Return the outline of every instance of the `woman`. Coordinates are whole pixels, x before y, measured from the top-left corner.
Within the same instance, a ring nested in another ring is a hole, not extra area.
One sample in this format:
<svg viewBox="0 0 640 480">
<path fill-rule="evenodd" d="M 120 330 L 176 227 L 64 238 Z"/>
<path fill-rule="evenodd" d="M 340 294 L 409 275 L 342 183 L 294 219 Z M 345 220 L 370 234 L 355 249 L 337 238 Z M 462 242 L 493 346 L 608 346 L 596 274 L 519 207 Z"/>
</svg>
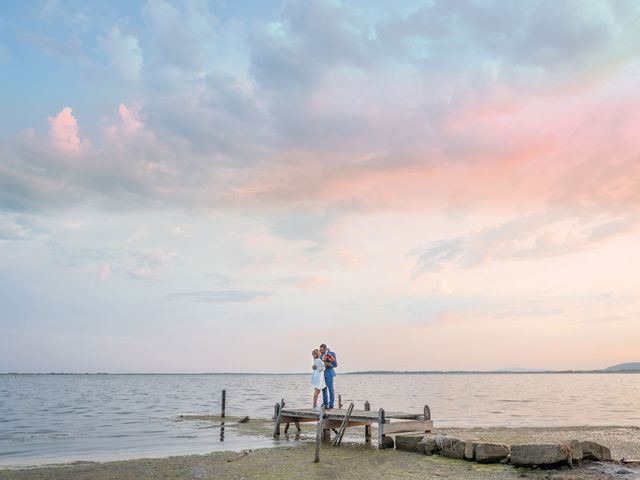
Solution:
<svg viewBox="0 0 640 480">
<path fill-rule="evenodd" d="M 314 359 L 314 366 L 317 367 L 313 370 L 312 377 L 312 384 L 314 388 L 313 399 L 313 408 L 317 410 L 318 409 L 317 402 L 320 392 L 326 387 L 324 375 L 325 365 L 323 361 L 320 357 L 319 349 L 315 349 L 311 352 Z"/>
</svg>

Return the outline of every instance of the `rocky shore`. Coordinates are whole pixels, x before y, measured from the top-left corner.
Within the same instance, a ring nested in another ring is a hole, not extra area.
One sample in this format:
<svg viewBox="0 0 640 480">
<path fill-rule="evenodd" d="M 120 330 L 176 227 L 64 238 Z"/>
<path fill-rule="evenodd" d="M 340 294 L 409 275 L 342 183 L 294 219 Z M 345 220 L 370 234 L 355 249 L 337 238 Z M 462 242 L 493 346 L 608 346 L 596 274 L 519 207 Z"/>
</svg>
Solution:
<svg viewBox="0 0 640 480">
<path fill-rule="evenodd" d="M 640 468 L 615 462 L 596 462 L 585 460 L 575 463 L 573 469 L 566 465 L 553 469 L 522 467 L 500 464 L 485 464 L 433 455 L 429 456 L 401 450 L 379 450 L 355 440 L 337 448 L 326 445 L 322 448 L 320 464 L 313 464 L 313 442 L 304 441 L 304 434 L 300 443 L 287 443 L 284 439 L 277 448 L 153 459 L 142 459 L 103 463 L 85 462 L 63 465 L 18 469 L 0 469 L 0 480 L 70 480 L 145 479 L 153 480 L 168 479 L 259 479 L 341 478 L 369 480 L 395 478 L 401 479 L 514 480 L 519 479 L 574 480 L 578 479 L 593 480 L 640 479 Z M 613 459 L 640 457 L 640 429 L 627 427 L 578 427 L 574 428 L 522 428 L 450 429 L 436 431 L 458 438 L 473 438 L 488 443 L 548 443 L 567 438 L 588 439 L 601 442 L 610 447 Z M 264 427 L 258 422 L 250 422 L 241 428 L 252 428 L 255 434 Z"/>
</svg>

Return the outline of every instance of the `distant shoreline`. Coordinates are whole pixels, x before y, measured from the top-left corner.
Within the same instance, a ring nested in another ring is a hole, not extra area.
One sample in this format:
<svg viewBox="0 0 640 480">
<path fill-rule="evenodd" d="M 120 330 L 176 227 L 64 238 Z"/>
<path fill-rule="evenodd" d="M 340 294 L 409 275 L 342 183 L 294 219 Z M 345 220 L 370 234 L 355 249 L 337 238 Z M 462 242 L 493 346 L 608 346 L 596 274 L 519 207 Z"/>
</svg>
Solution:
<svg viewBox="0 0 640 480">
<path fill-rule="evenodd" d="M 380 370 L 345 372 L 340 373 L 343 375 L 502 375 L 506 374 L 513 375 L 568 374 L 640 374 L 640 369 L 632 370 L 548 370 L 516 371 L 505 370 L 487 371 L 466 371 L 458 370 L 442 371 L 438 370 L 410 371 Z M 139 375 L 167 375 L 184 376 L 191 375 L 196 376 L 207 375 L 214 376 L 218 375 L 223 376 L 273 375 L 284 375 L 288 376 L 303 375 L 307 375 L 307 372 L 288 373 L 276 372 L 265 373 L 251 372 L 211 372 L 191 373 L 169 372 L 143 373 L 132 372 L 126 373 L 108 372 L 6 372 L 0 374 L 0 376 L 105 376 L 110 375 L 114 376 Z"/>
<path fill-rule="evenodd" d="M 640 370 L 554 370 L 512 371 L 508 370 L 486 371 L 462 371 L 454 370 L 452 371 L 364 371 L 348 372 L 344 374 L 368 375 L 373 374 L 398 375 L 413 375 L 418 374 L 441 375 L 467 374 L 482 375 L 508 374 L 521 375 L 544 374 L 599 374 L 640 373 Z"/>
</svg>

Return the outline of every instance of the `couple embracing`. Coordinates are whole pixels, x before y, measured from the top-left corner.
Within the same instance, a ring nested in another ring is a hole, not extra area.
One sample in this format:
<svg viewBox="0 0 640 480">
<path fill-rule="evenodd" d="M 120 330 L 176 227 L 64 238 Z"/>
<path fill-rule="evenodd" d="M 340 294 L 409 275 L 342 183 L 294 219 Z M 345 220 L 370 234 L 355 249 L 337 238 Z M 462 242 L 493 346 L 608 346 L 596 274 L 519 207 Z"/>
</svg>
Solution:
<svg viewBox="0 0 640 480">
<path fill-rule="evenodd" d="M 328 409 L 333 409 L 335 396 L 334 387 L 334 378 L 336 374 L 334 369 L 337 367 L 337 359 L 336 354 L 328 349 L 326 344 L 322 343 L 319 348 L 312 351 L 312 355 L 314 359 L 312 378 L 312 384 L 314 388 L 313 401 L 313 408 L 318 410 L 317 401 L 321 390 L 322 392 L 323 402 L 322 407 Z"/>
</svg>

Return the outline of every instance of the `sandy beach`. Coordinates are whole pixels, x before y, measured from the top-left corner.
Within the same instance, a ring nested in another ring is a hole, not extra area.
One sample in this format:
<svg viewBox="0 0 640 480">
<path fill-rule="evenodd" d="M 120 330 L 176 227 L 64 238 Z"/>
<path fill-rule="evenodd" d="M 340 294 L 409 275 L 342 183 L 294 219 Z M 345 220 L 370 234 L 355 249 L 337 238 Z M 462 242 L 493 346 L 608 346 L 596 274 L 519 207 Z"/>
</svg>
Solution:
<svg viewBox="0 0 640 480">
<path fill-rule="evenodd" d="M 283 446 L 272 448 L 153 459 L 139 459 L 104 463 L 86 462 L 30 468 L 0 470 L 0 480 L 46 480 L 167 479 L 267 479 L 332 478 L 369 479 L 388 478 L 417 479 L 555 479 L 559 480 L 580 479 L 606 480 L 640 478 L 640 468 L 614 463 L 582 462 L 577 468 L 541 469 L 517 468 L 507 465 L 481 465 L 470 462 L 393 450 L 379 450 L 359 442 L 349 442 L 337 449 L 325 444 L 321 451 L 321 463 L 313 464 L 314 443 L 304 440 L 298 443 L 286 443 L 283 437 Z M 565 427 L 561 428 L 516 428 L 452 429 L 440 430 L 453 434 L 503 442 L 539 442 L 573 438 L 600 441 L 611 448 L 614 459 L 640 457 L 640 429 L 633 427 Z M 246 433 L 262 433 L 269 422 L 255 421 L 243 427 Z M 309 433 L 305 428 L 302 439 Z"/>
</svg>

